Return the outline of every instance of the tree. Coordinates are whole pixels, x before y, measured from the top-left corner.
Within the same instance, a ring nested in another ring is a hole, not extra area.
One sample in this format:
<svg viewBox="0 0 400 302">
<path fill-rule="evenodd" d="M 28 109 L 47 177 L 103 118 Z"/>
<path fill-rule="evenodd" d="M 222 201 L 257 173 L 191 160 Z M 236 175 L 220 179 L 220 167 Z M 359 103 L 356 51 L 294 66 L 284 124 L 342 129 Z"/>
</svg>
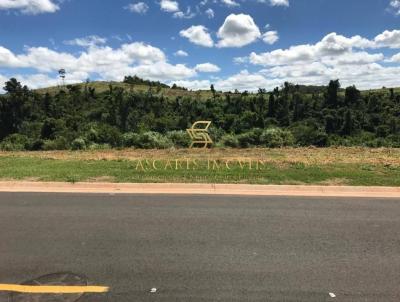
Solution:
<svg viewBox="0 0 400 302">
<path fill-rule="evenodd" d="M 339 104 L 338 99 L 338 92 L 341 86 L 339 80 L 334 80 L 336 81 L 331 80 L 328 86 L 326 96 L 326 102 L 328 107 L 337 108 L 338 104 Z"/>
<path fill-rule="evenodd" d="M 213 84 L 211 84 L 210 89 L 212 93 L 213 97 L 214 101 L 216 96 L 216 91 Z"/>
<path fill-rule="evenodd" d="M 345 105 L 349 107 L 358 104 L 359 100 L 361 96 L 361 92 L 353 85 L 354 86 L 347 87 L 345 91 Z"/>
<path fill-rule="evenodd" d="M 271 93 L 269 97 L 268 113 L 268 117 L 275 117 L 276 113 L 275 97 L 273 93 Z"/>
<path fill-rule="evenodd" d="M 344 122 L 342 130 L 342 134 L 345 135 L 350 135 L 354 132 L 355 128 L 353 118 L 351 111 L 352 110 L 347 110 L 345 116 Z"/>
<path fill-rule="evenodd" d="M 18 82 L 15 78 L 11 78 L 10 80 L 5 83 L 5 87 L 3 88 L 7 93 L 12 94 L 18 93 L 23 91 L 23 88 L 20 82 Z"/>
<path fill-rule="evenodd" d="M 276 104 L 277 105 L 276 116 L 280 124 L 280 125 L 285 127 L 290 125 L 290 115 L 289 103 L 288 99 L 284 96 L 283 96 L 279 98 Z"/>
<path fill-rule="evenodd" d="M 304 118 L 304 107 L 303 100 L 300 94 L 296 92 L 294 95 L 294 108 L 293 117 L 293 121 L 298 121 Z"/>
<path fill-rule="evenodd" d="M 395 99 L 395 96 L 394 89 L 392 88 L 389 89 L 390 95 L 390 99 L 393 100 Z"/>
</svg>

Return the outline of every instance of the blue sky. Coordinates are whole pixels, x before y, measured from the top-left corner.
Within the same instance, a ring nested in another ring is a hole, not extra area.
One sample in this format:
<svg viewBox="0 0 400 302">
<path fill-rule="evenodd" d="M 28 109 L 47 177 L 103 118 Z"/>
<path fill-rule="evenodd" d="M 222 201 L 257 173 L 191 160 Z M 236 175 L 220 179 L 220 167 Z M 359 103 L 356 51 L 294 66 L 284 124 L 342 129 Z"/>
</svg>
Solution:
<svg viewBox="0 0 400 302">
<path fill-rule="evenodd" d="M 298 84 L 325 84 L 331 79 L 339 78 L 344 86 L 355 84 L 364 89 L 385 86 L 400 86 L 400 0 L 390 0 L 197 0 L 193 1 L 181 0 L 130 1 L 120 0 L 0 0 L 0 82 L 13 76 L 33 88 L 59 84 L 57 72 L 61 67 L 67 69 L 67 83 L 83 82 L 88 78 L 92 80 L 122 80 L 125 75 L 131 74 L 168 83 L 177 83 L 193 89 L 209 87 L 212 82 L 220 90 L 255 90 L 260 87 L 271 89 L 287 80 Z"/>
</svg>

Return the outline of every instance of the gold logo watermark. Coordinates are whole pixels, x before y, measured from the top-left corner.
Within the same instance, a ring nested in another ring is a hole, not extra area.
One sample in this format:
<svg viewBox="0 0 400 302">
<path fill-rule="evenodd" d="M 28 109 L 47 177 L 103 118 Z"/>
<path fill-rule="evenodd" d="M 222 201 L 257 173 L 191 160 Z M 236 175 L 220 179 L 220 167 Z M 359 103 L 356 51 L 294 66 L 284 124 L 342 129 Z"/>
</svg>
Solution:
<svg viewBox="0 0 400 302">
<path fill-rule="evenodd" d="M 210 136 L 208 132 L 208 130 L 212 122 L 210 121 L 199 121 L 194 123 L 190 129 L 186 129 L 192 141 L 190 148 L 192 148 L 196 145 L 202 145 L 203 148 L 207 148 L 208 146 L 213 144 L 213 141 Z"/>
<path fill-rule="evenodd" d="M 144 159 L 136 160 L 134 166 L 135 170 L 143 172 L 149 171 L 172 170 L 180 170 L 193 171 L 197 170 L 212 171 L 228 171 L 232 170 L 243 171 L 257 171 L 264 170 L 268 161 L 259 159 L 209 159 L 196 159 L 184 158 L 182 159 L 165 159 L 161 160 L 153 159 Z"/>
</svg>

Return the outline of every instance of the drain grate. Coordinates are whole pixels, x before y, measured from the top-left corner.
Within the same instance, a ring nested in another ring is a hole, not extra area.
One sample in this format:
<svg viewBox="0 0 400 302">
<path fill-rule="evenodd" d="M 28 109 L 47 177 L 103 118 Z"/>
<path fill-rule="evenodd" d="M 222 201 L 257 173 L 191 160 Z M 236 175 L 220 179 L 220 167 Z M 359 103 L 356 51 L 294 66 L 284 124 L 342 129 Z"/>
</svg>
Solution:
<svg viewBox="0 0 400 302">
<path fill-rule="evenodd" d="M 47 286 L 87 286 L 88 282 L 87 278 L 71 273 L 56 273 L 54 274 L 49 274 L 23 283 L 20 285 Z M 9 302 L 75 302 L 79 300 L 84 294 L 30 294 L 12 293 L 9 297 Z"/>
</svg>

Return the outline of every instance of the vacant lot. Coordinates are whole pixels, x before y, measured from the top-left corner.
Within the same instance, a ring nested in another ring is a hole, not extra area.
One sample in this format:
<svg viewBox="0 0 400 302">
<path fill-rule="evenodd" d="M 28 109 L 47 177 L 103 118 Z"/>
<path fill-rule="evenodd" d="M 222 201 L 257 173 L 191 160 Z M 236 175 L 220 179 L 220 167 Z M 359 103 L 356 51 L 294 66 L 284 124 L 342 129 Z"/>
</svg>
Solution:
<svg viewBox="0 0 400 302">
<path fill-rule="evenodd" d="M 0 152 L 0 179 L 7 180 L 13 179 L 47 181 L 67 181 L 72 182 L 83 181 L 132 182 L 191 182 L 279 184 L 310 184 L 400 186 L 400 149 L 336 148 L 286 148 L 282 149 L 249 149 L 171 150 L 110 150 L 73 152 L 69 151 L 43 152 Z M 186 160 L 196 161 L 197 166 L 186 168 Z M 234 164 L 226 165 L 227 161 L 241 164 Z M 152 164 L 155 159 L 157 162 L 154 169 Z M 251 167 L 245 163 L 254 161 Z M 260 166 L 255 167 L 257 162 L 261 162 Z M 181 163 L 176 166 L 176 161 Z"/>
</svg>

